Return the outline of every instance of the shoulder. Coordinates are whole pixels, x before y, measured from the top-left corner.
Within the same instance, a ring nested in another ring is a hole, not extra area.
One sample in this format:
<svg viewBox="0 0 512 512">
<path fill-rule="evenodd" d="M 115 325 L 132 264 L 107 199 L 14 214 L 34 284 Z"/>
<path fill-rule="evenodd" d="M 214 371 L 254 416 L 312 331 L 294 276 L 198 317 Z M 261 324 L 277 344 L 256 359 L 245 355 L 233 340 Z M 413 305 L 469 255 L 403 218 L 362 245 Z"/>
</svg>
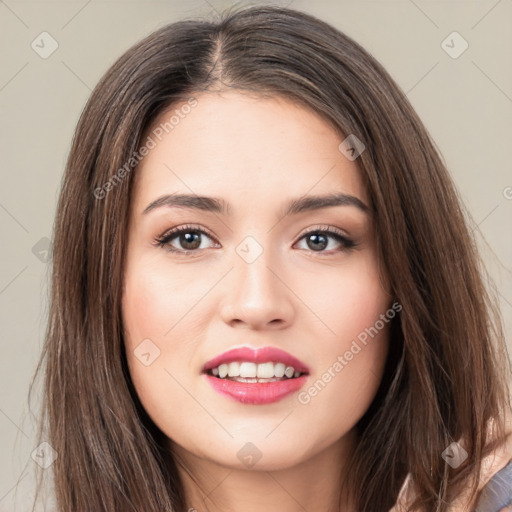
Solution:
<svg viewBox="0 0 512 512">
<path fill-rule="evenodd" d="M 512 459 L 504 467 L 492 475 L 490 479 L 483 488 L 480 495 L 477 507 L 474 512 L 498 512 L 508 505 L 512 504 Z"/>
<path fill-rule="evenodd" d="M 506 441 L 495 451 L 482 460 L 482 470 L 478 488 L 479 492 L 477 508 L 472 512 L 502 512 L 504 508 L 512 503 L 512 430 L 507 430 L 509 433 Z M 396 504 L 389 512 L 408 512 L 411 503 L 414 497 L 414 484 L 410 472 L 406 478 L 399 494 Z M 466 506 L 462 504 L 465 500 L 462 497 L 461 502 L 455 503 L 449 508 L 449 512 L 467 512 Z"/>
<path fill-rule="evenodd" d="M 512 417 L 507 415 L 507 429 L 508 435 L 505 442 L 494 452 L 483 460 L 483 468 L 482 475 L 479 486 L 480 491 L 478 504 L 475 512 L 498 512 L 504 507 L 512 503 Z"/>
</svg>

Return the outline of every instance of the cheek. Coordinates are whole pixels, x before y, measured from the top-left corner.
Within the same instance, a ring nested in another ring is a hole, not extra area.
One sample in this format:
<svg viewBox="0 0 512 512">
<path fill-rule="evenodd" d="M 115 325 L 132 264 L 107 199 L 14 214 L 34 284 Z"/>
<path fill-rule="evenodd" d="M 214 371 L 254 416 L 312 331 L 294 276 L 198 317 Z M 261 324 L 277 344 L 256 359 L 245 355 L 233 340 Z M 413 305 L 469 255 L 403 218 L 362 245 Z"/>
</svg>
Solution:
<svg viewBox="0 0 512 512">
<path fill-rule="evenodd" d="M 294 285 L 298 294 L 313 315 L 309 315 L 312 320 L 318 319 L 319 322 L 307 322 L 311 324 L 316 323 L 317 331 L 317 338 L 322 337 L 322 344 L 331 355 L 333 351 L 340 351 L 355 338 L 360 335 L 363 339 L 366 331 L 391 307 L 391 296 L 388 290 L 388 283 L 382 278 L 373 252 L 367 251 L 366 253 L 356 254 L 344 265 L 330 268 L 326 271 L 310 276 L 305 280 L 302 274 Z M 383 325 L 379 322 L 378 331 L 383 330 Z M 311 339 L 316 338 L 311 332 Z"/>
<path fill-rule="evenodd" d="M 367 309 L 337 319 L 337 323 L 332 323 L 338 334 L 337 338 L 322 344 L 315 373 L 311 374 L 306 385 L 299 393 L 297 398 L 302 408 L 300 415 L 307 422 L 314 418 L 315 425 L 321 425 L 325 445 L 334 442 L 354 427 L 367 411 L 380 387 L 389 347 L 389 323 L 379 323 L 380 314 L 385 314 L 386 309 L 379 309 L 375 304 L 371 306 L 363 302 Z"/>
<path fill-rule="evenodd" d="M 187 296 L 194 297 L 194 291 L 182 284 L 178 273 L 171 278 L 166 276 L 162 269 L 157 269 L 149 262 L 127 268 L 122 305 L 125 349 L 130 375 L 138 395 L 144 407 L 158 426 L 161 420 L 158 416 L 165 412 L 166 408 L 162 408 L 162 397 L 173 408 L 180 407 L 175 398 L 183 395 L 176 394 L 176 382 L 172 376 L 181 381 L 180 372 L 184 371 L 184 365 L 179 361 L 189 361 L 193 350 L 192 344 L 175 342 L 183 338 L 183 329 L 195 324 L 180 321 L 191 307 L 188 303 Z M 187 341 L 195 334 L 189 331 Z M 193 311 L 185 317 L 193 316 Z"/>
<path fill-rule="evenodd" d="M 196 353 L 215 308 L 208 308 L 212 301 L 202 300 L 218 279 L 217 275 L 207 271 L 199 278 L 197 270 L 173 268 L 165 265 L 155 256 L 138 257 L 134 250 L 127 265 L 122 305 L 125 349 L 130 376 L 140 401 L 155 424 L 169 435 L 181 430 L 183 421 L 174 412 L 188 410 L 192 417 L 204 414 L 198 402 L 190 398 L 198 395 L 200 368 Z"/>
<path fill-rule="evenodd" d="M 170 328 L 168 312 L 173 310 L 174 293 L 165 293 L 166 286 L 163 280 L 157 279 L 153 273 L 146 270 L 142 270 L 127 276 L 125 294 L 123 301 L 123 317 L 125 329 L 128 335 L 128 341 L 131 346 L 144 338 L 160 337 L 164 332 Z"/>
<path fill-rule="evenodd" d="M 307 386 L 298 398 L 308 414 L 328 426 L 334 437 L 352 427 L 365 413 L 372 401 L 380 385 L 388 351 L 390 324 L 396 313 L 392 306 L 392 298 L 385 288 L 388 283 L 382 281 L 373 257 L 356 259 L 344 269 L 337 269 L 329 275 L 318 276 L 315 289 L 303 288 L 303 296 L 322 321 L 319 328 L 322 334 L 315 336 L 310 332 L 311 339 L 317 339 L 315 355 L 315 374 L 311 375 Z M 319 294 L 318 289 L 323 289 L 325 293 Z"/>
<path fill-rule="evenodd" d="M 198 278 L 197 273 L 192 273 L 185 270 L 168 268 L 155 258 L 147 258 L 134 263 L 127 268 L 123 301 L 123 320 L 126 336 L 127 347 L 133 348 L 145 338 L 159 340 L 159 345 L 162 350 L 171 348 L 170 343 L 174 339 L 183 339 L 176 334 L 186 329 L 188 333 L 187 339 L 191 339 L 198 327 L 204 324 L 204 311 L 198 301 L 212 287 L 207 274 L 204 278 Z M 172 348 L 178 348 L 174 342 Z"/>
</svg>

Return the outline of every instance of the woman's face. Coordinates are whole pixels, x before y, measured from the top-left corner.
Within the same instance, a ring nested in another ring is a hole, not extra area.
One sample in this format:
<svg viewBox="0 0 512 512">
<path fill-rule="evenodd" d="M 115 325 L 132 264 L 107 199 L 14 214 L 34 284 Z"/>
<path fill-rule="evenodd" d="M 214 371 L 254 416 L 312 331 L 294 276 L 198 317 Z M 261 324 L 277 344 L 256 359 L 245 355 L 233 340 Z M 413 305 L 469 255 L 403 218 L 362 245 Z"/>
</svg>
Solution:
<svg viewBox="0 0 512 512">
<path fill-rule="evenodd" d="M 387 353 L 391 303 L 386 276 L 381 276 L 368 200 L 356 161 L 338 148 L 343 139 L 320 117 L 285 99 L 259 99 L 237 92 L 201 94 L 161 115 L 145 139 L 148 152 L 138 168 L 131 211 L 123 296 L 123 316 L 127 359 L 134 386 L 146 411 L 180 455 L 227 467 L 273 469 L 292 467 L 342 443 L 368 408 L 379 386 Z M 340 194 L 339 205 L 324 206 L 308 198 Z M 248 349 L 229 358 L 218 357 L 238 347 Z M 172 195 L 191 196 L 172 205 Z M 184 227 L 184 233 L 166 236 L 171 229 Z M 236 381 L 237 369 L 249 382 Z M 291 201 L 299 202 L 288 212 Z M 258 355 L 253 350 L 267 348 Z"/>
</svg>

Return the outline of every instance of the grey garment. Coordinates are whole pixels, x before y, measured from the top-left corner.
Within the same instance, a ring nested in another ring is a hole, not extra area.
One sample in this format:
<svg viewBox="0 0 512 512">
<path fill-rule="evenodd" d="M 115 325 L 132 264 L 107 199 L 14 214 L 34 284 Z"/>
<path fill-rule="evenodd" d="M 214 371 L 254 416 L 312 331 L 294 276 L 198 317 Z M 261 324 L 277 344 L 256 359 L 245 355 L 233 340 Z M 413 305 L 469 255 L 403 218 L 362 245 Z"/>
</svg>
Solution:
<svg viewBox="0 0 512 512">
<path fill-rule="evenodd" d="M 482 490 L 477 506 L 474 512 L 498 512 L 506 506 L 512 504 L 512 459 L 507 465 L 494 475 Z"/>
</svg>

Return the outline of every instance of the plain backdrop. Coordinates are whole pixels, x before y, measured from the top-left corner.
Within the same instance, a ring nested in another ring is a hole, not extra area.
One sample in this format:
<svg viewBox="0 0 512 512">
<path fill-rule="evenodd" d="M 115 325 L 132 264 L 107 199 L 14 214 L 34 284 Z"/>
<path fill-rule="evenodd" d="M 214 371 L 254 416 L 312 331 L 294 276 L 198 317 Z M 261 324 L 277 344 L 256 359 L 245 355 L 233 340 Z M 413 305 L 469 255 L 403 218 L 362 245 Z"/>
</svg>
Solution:
<svg viewBox="0 0 512 512">
<path fill-rule="evenodd" d="M 166 23 L 189 17 L 206 16 L 234 3 L 218 0 L 169 1 L 133 0 L 33 1 L 7 0 L 0 3 L 0 142 L 1 146 L 0 221 L 2 247 L 0 273 L 0 511 L 29 510 L 35 443 L 35 421 L 27 405 L 28 388 L 42 344 L 47 317 L 48 267 L 46 260 L 59 188 L 74 128 L 91 90 L 111 64 L 134 43 Z M 324 0 L 307 2 L 298 0 L 290 2 L 273 2 L 309 12 L 334 25 L 359 42 L 383 64 L 409 98 L 434 139 L 471 214 L 487 267 L 498 287 L 507 334 L 512 333 L 512 173 L 510 151 L 512 144 L 512 0 L 453 1 L 449 0 Z"/>
</svg>

